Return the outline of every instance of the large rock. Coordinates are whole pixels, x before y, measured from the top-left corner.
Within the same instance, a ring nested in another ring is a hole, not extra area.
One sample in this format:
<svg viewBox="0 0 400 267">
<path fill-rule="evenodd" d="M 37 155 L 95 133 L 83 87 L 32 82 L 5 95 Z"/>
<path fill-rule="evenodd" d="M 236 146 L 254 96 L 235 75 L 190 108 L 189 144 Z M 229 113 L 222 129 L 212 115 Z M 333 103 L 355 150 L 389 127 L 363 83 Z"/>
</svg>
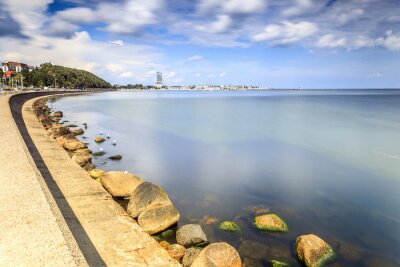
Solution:
<svg viewBox="0 0 400 267">
<path fill-rule="evenodd" d="M 147 209 L 140 213 L 138 219 L 138 223 L 142 228 L 145 231 L 150 234 L 155 234 L 160 232 L 168 228 L 178 222 L 180 218 L 180 215 L 176 208 L 171 204 L 160 206 Z"/>
<path fill-rule="evenodd" d="M 194 246 L 196 245 L 208 243 L 206 235 L 199 224 L 188 224 L 182 226 L 177 230 L 176 235 L 176 239 L 178 243 L 186 247 Z"/>
<path fill-rule="evenodd" d="M 66 139 L 63 144 L 63 147 L 67 150 L 73 151 L 81 149 L 87 148 L 86 144 L 82 142 L 77 139 Z"/>
<path fill-rule="evenodd" d="M 78 164 L 82 167 L 86 166 L 85 165 L 93 163 L 92 162 L 92 157 L 89 153 L 85 152 L 81 152 L 77 153 L 74 153 L 71 158 Z"/>
<path fill-rule="evenodd" d="M 255 217 L 254 221 L 254 225 L 257 229 L 265 231 L 270 231 L 287 232 L 288 228 L 286 224 L 280 217 L 275 214 L 265 214 L 267 215 L 263 215 Z"/>
<path fill-rule="evenodd" d="M 145 182 L 138 185 L 131 193 L 131 197 L 127 209 L 128 214 L 134 218 L 138 217 L 140 213 L 146 209 L 167 204 L 172 204 L 167 194 L 161 187 L 150 182 Z"/>
<path fill-rule="evenodd" d="M 73 134 L 71 134 L 73 133 L 62 136 L 56 138 L 56 142 L 62 147 L 65 145 L 63 144 L 70 140 L 77 140 Z"/>
<path fill-rule="evenodd" d="M 48 117 L 43 115 L 42 114 L 39 118 L 40 123 L 44 126 L 45 129 L 50 129 L 48 128 L 52 127 L 53 123 L 51 119 Z"/>
<path fill-rule="evenodd" d="M 233 247 L 228 244 L 224 242 L 214 243 L 209 245 L 201 251 L 191 266 L 194 267 L 241 267 L 242 263 L 238 252 Z"/>
<path fill-rule="evenodd" d="M 191 248 L 186 249 L 185 254 L 182 260 L 182 263 L 183 267 L 190 267 L 194 261 L 200 253 L 202 249 L 201 248 L 193 247 Z"/>
<path fill-rule="evenodd" d="M 333 256 L 333 251 L 331 247 L 323 240 L 317 236 L 313 234 L 309 234 L 307 235 L 303 235 L 298 237 L 296 241 L 296 252 L 299 259 L 301 261 L 308 267 L 316 267 L 320 266 L 327 260 Z"/>
<path fill-rule="evenodd" d="M 56 138 L 65 135 L 70 134 L 71 132 L 67 127 L 61 126 L 57 125 L 59 126 L 55 126 L 48 129 L 48 132 L 51 137 Z"/>
<path fill-rule="evenodd" d="M 103 186 L 112 196 L 117 197 L 121 197 L 123 198 L 130 197 L 131 193 L 144 181 L 142 179 L 134 175 L 128 173 L 122 172 L 110 171 L 112 172 L 108 172 L 101 176 L 100 181 Z"/>
<path fill-rule="evenodd" d="M 186 249 L 184 246 L 177 244 L 171 244 L 173 245 L 169 245 L 166 249 L 169 255 L 174 259 L 180 262 L 184 256 L 185 254 Z"/>
</svg>

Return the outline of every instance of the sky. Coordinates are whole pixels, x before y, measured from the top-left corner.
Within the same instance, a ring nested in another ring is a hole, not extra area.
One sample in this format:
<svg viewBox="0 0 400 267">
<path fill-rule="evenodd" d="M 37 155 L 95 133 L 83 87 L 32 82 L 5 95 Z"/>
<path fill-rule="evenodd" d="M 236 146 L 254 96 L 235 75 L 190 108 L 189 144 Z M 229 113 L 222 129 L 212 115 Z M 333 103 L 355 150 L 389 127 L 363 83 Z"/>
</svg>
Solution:
<svg viewBox="0 0 400 267">
<path fill-rule="evenodd" d="M 0 61 L 17 61 L 36 66 L 44 62 L 88 70 L 114 84 L 154 84 L 157 71 L 163 72 L 164 82 L 169 85 L 211 84 L 220 85 L 254 85 L 273 88 L 400 88 L 400 0 L 117 0 L 113 1 L 95 0 L 0 0 Z"/>
</svg>

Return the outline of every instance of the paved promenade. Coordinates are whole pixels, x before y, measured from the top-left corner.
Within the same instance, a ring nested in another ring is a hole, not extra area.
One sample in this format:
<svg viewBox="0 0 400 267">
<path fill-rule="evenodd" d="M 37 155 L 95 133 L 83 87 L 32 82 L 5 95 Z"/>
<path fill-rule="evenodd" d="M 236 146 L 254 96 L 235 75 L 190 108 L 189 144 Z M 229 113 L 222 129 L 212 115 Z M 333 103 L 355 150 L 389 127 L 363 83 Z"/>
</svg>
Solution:
<svg viewBox="0 0 400 267">
<path fill-rule="evenodd" d="M 42 179 L 35 167 L 16 126 L 11 114 L 8 102 L 10 95 L 0 95 L 0 204 L 0 213 L 1 217 L 0 230 L 0 266 L 82 266 L 86 265 L 84 258 L 79 254 L 79 250 L 70 249 L 71 246 L 76 246 L 73 239 L 68 238 L 70 234 L 65 226 L 65 222 L 53 212 L 56 208 L 46 187 L 43 187 Z"/>
<path fill-rule="evenodd" d="M 162 248 L 158 242 L 145 232 L 140 227 L 112 198 L 110 194 L 97 182 L 90 178 L 86 171 L 70 159 L 66 151 L 59 147 L 53 138 L 48 136 L 32 111 L 33 95 L 22 95 L 13 98 L 10 112 L 8 96 L 0 95 L 0 212 L 2 219 L 0 226 L 0 266 L 129 266 L 176 267 L 181 265 L 169 256 L 166 250 Z"/>
</svg>

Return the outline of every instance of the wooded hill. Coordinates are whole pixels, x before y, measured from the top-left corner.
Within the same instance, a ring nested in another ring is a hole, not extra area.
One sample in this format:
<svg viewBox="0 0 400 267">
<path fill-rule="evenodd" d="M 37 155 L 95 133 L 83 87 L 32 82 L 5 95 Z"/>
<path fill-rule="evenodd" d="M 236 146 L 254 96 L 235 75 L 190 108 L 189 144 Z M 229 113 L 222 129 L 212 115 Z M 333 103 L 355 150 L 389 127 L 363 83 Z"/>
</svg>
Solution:
<svg viewBox="0 0 400 267">
<path fill-rule="evenodd" d="M 77 88 L 109 88 L 113 86 L 104 80 L 91 73 L 87 71 L 71 68 L 55 65 L 50 64 L 52 63 L 44 63 L 39 66 L 34 68 L 31 72 L 27 71 L 23 71 L 22 73 L 24 85 L 26 87 L 34 86 L 32 87 L 47 87 L 70 88 L 74 89 Z"/>
</svg>

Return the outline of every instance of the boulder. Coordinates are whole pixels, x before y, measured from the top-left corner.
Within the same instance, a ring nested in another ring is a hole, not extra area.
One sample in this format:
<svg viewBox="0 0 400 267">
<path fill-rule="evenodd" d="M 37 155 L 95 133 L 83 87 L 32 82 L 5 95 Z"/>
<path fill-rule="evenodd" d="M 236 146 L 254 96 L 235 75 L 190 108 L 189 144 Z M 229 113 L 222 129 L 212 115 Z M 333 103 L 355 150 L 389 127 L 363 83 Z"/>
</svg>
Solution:
<svg viewBox="0 0 400 267">
<path fill-rule="evenodd" d="M 209 245 L 201 251 L 194 261 L 191 267 L 241 267 L 242 263 L 238 251 L 230 245 L 224 242 L 214 243 Z"/>
<path fill-rule="evenodd" d="M 57 125 L 59 126 L 55 126 L 48 129 L 48 132 L 51 137 L 56 138 L 65 135 L 70 134 L 71 132 L 69 129 L 63 126 Z"/>
<path fill-rule="evenodd" d="M 89 174 L 91 178 L 96 179 L 100 178 L 102 175 L 106 173 L 106 171 L 97 169 L 94 169 L 90 171 Z"/>
<path fill-rule="evenodd" d="M 63 146 L 66 150 L 75 151 L 81 149 L 87 148 L 86 144 L 82 142 L 77 139 L 66 139 L 63 144 Z"/>
<path fill-rule="evenodd" d="M 52 127 L 52 126 L 53 123 L 51 119 L 46 116 L 43 116 L 43 115 L 39 117 L 39 120 L 42 125 L 43 125 L 45 129 L 50 129 L 48 128 Z"/>
<path fill-rule="evenodd" d="M 127 209 L 129 215 L 134 218 L 139 217 L 140 213 L 147 209 L 158 206 L 169 204 L 172 204 L 167 194 L 161 187 L 150 182 L 144 182 L 139 185 L 131 192 L 131 197 Z"/>
<path fill-rule="evenodd" d="M 307 235 L 303 235 L 298 237 L 296 241 L 296 253 L 299 260 L 303 262 L 306 266 L 311 267 L 316 267 L 320 266 L 327 260 L 331 258 L 334 254 L 332 248 L 323 240 L 317 236 L 313 234 L 309 234 Z"/>
<path fill-rule="evenodd" d="M 166 204 L 168 205 L 159 206 L 144 210 L 145 211 L 141 212 L 138 218 L 138 223 L 142 228 L 145 231 L 150 234 L 155 234 L 160 232 L 164 230 L 177 223 L 180 219 L 180 215 L 176 208 L 171 204 Z"/>
<path fill-rule="evenodd" d="M 67 142 L 69 140 L 76 140 L 75 136 L 71 133 L 72 134 L 69 134 L 62 136 L 56 138 L 56 142 L 59 143 L 57 144 L 63 147 L 65 142 Z"/>
<path fill-rule="evenodd" d="M 184 256 L 182 260 L 182 263 L 183 267 L 190 267 L 196 258 L 200 253 L 202 249 L 201 248 L 193 247 L 191 248 L 186 249 Z"/>
<path fill-rule="evenodd" d="M 84 130 L 80 128 L 80 129 L 70 131 L 75 135 L 75 136 L 84 134 Z"/>
<path fill-rule="evenodd" d="M 87 153 L 92 154 L 92 150 L 91 150 L 87 148 L 83 148 L 85 149 L 79 149 L 74 152 L 77 153 Z"/>
<path fill-rule="evenodd" d="M 206 235 L 199 224 L 189 224 L 181 226 L 176 233 L 176 237 L 177 243 L 178 243 L 186 247 L 190 247 L 192 246 L 204 244 L 208 242 L 207 239 Z"/>
<path fill-rule="evenodd" d="M 88 153 L 84 152 L 79 152 L 81 153 L 74 153 L 71 158 L 79 165 L 82 167 L 83 167 L 88 164 L 92 164 L 91 163 L 92 156 Z"/>
<path fill-rule="evenodd" d="M 184 256 L 185 254 L 186 249 L 184 246 L 177 244 L 172 244 L 174 245 L 169 245 L 166 250 L 167 250 L 168 254 L 174 259 L 180 262 Z"/>
<path fill-rule="evenodd" d="M 167 249 L 170 245 L 170 243 L 164 240 L 160 241 L 159 243 L 161 246 L 162 247 L 165 249 Z"/>
<path fill-rule="evenodd" d="M 63 112 L 61 111 L 56 111 L 55 113 L 54 111 L 54 115 L 53 113 L 54 117 L 59 117 L 57 118 L 62 117 L 63 117 Z"/>
<path fill-rule="evenodd" d="M 275 214 L 265 214 L 267 215 L 263 215 L 255 217 L 254 221 L 254 225 L 257 229 L 265 231 L 269 231 L 286 232 L 288 231 L 288 228 L 286 224 L 280 217 Z"/>
<path fill-rule="evenodd" d="M 93 163 L 90 163 L 86 164 L 84 167 L 83 165 L 83 169 L 87 171 L 88 172 L 94 169 L 95 169 L 95 165 L 91 164 Z"/>
<path fill-rule="evenodd" d="M 128 173 L 113 171 L 105 173 L 101 176 L 100 181 L 104 188 L 114 197 L 130 197 L 131 193 L 135 190 L 137 186 L 144 182 L 142 179 L 134 175 Z"/>
<path fill-rule="evenodd" d="M 224 221 L 220 223 L 219 228 L 224 231 L 236 232 L 240 231 L 240 228 L 235 222 L 231 221 Z"/>
<path fill-rule="evenodd" d="M 105 139 L 101 137 L 96 137 L 95 140 L 96 143 L 101 143 L 105 141 Z"/>
</svg>

